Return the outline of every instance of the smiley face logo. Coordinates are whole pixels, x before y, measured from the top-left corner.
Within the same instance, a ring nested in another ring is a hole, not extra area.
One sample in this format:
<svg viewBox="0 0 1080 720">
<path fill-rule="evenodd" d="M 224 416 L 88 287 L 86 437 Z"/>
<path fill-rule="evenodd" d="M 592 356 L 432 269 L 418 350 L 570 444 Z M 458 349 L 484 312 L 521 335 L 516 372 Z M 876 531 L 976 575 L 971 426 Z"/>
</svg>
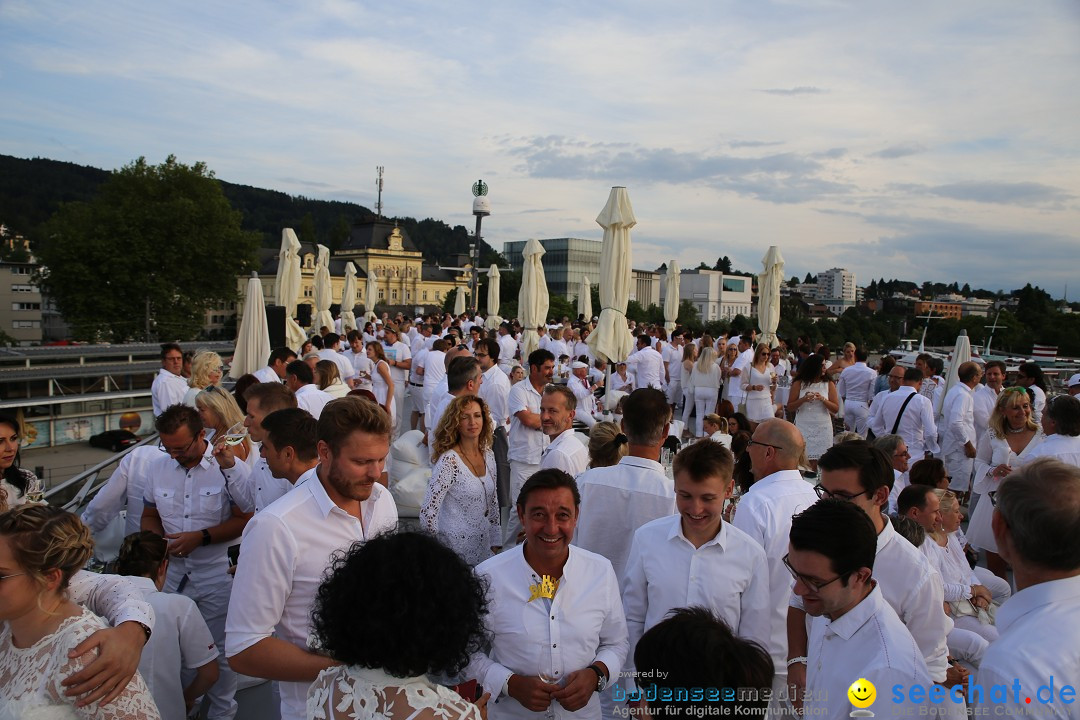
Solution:
<svg viewBox="0 0 1080 720">
<path fill-rule="evenodd" d="M 864 678 L 860 678 L 849 687 L 847 695 L 849 700 L 854 707 L 864 709 L 870 707 L 876 699 L 876 689 L 874 685 Z"/>
</svg>

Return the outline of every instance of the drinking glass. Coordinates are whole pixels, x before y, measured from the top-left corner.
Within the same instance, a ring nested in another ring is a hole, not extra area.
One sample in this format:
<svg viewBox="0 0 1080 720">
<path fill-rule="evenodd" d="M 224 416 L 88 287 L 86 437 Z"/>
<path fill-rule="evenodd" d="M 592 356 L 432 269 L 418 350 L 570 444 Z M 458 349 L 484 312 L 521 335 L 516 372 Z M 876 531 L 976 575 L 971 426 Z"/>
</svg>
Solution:
<svg viewBox="0 0 1080 720">
<path fill-rule="evenodd" d="M 225 444 L 232 446 L 236 446 L 243 442 L 248 435 L 248 433 L 243 421 L 239 421 L 230 427 L 225 433 L 223 437 Z"/>
</svg>

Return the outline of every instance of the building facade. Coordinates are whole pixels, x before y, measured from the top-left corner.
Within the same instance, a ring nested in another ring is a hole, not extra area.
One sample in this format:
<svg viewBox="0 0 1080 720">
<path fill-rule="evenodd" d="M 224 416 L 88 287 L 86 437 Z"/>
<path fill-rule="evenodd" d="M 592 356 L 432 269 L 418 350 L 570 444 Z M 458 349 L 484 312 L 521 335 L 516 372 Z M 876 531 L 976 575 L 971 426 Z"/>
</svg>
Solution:
<svg viewBox="0 0 1080 720">
<path fill-rule="evenodd" d="M 0 328 L 19 345 L 41 344 L 43 337 L 43 312 L 44 302 L 40 289 L 31 281 L 38 266 L 32 262 L 0 262 Z"/>
<path fill-rule="evenodd" d="M 688 300 L 696 307 L 703 322 L 722 320 L 730 320 L 739 315 L 750 318 L 752 310 L 752 278 L 744 276 L 726 275 L 720 271 L 703 269 L 683 270 L 680 276 L 680 300 Z"/>
<path fill-rule="evenodd" d="M 817 300 L 828 308 L 830 312 L 838 316 L 842 315 L 846 310 L 855 306 L 856 302 L 856 283 L 855 274 L 848 270 L 840 268 L 834 268 L 817 274 Z"/>
<path fill-rule="evenodd" d="M 580 291 L 582 278 L 587 277 L 591 285 L 599 284 L 602 241 L 577 238 L 550 238 L 538 240 L 545 251 L 542 260 L 549 294 L 560 295 L 571 301 L 575 300 Z M 512 271 L 521 271 L 523 267 L 523 251 L 528 241 L 514 241 L 504 243 L 504 255 L 509 263 Z"/>
</svg>

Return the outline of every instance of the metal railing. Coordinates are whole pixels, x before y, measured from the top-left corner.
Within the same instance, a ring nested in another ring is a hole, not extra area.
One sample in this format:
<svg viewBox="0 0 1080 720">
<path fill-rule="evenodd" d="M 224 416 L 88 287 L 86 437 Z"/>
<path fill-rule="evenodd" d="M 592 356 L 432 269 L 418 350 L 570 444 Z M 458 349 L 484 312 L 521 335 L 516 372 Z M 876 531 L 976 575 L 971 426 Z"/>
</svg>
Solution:
<svg viewBox="0 0 1080 720">
<path fill-rule="evenodd" d="M 102 471 L 115 466 L 126 456 L 139 447 L 158 442 L 158 433 L 152 433 L 130 447 L 52 487 L 44 493 L 43 498 L 50 504 L 59 504 L 65 510 L 73 512 L 90 499 L 107 483 L 108 479 L 99 480 Z"/>
</svg>

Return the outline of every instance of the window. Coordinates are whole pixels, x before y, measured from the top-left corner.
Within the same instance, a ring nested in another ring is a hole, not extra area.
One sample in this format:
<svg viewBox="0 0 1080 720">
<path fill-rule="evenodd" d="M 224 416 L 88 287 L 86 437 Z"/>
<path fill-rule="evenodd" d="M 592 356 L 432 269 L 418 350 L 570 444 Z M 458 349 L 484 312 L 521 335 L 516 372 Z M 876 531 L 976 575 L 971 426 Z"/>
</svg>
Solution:
<svg viewBox="0 0 1080 720">
<path fill-rule="evenodd" d="M 745 280 L 729 278 L 723 278 L 723 290 L 729 292 L 734 292 L 741 293 L 745 291 Z"/>
<path fill-rule="evenodd" d="M 41 303 L 27 302 L 12 302 L 12 310 L 17 311 L 41 311 Z"/>
<path fill-rule="evenodd" d="M 428 292 L 429 291 L 426 290 L 422 291 L 422 300 L 427 302 L 428 298 Z"/>
<path fill-rule="evenodd" d="M 24 292 L 28 293 L 37 291 L 34 286 L 26 284 L 12 284 L 11 288 L 12 292 Z"/>
<path fill-rule="evenodd" d="M 31 275 L 31 268 L 23 266 L 16 266 L 12 268 L 12 273 L 18 275 Z"/>
<path fill-rule="evenodd" d="M 312 298 L 313 296 L 313 287 L 307 285 L 304 289 L 304 297 L 307 298 Z"/>
<path fill-rule="evenodd" d="M 12 327 L 15 329 L 36 329 L 40 328 L 40 321 L 36 321 L 14 320 Z"/>
<path fill-rule="evenodd" d="M 410 302 L 412 298 L 411 297 L 411 293 L 410 291 L 406 291 L 405 296 L 405 301 Z"/>
<path fill-rule="evenodd" d="M 378 290 L 378 300 L 382 302 L 385 298 L 384 294 L 384 290 L 379 289 L 381 290 Z"/>
<path fill-rule="evenodd" d="M 395 289 L 391 291 L 391 297 L 392 301 L 397 301 L 398 299 L 398 290 Z"/>
</svg>

